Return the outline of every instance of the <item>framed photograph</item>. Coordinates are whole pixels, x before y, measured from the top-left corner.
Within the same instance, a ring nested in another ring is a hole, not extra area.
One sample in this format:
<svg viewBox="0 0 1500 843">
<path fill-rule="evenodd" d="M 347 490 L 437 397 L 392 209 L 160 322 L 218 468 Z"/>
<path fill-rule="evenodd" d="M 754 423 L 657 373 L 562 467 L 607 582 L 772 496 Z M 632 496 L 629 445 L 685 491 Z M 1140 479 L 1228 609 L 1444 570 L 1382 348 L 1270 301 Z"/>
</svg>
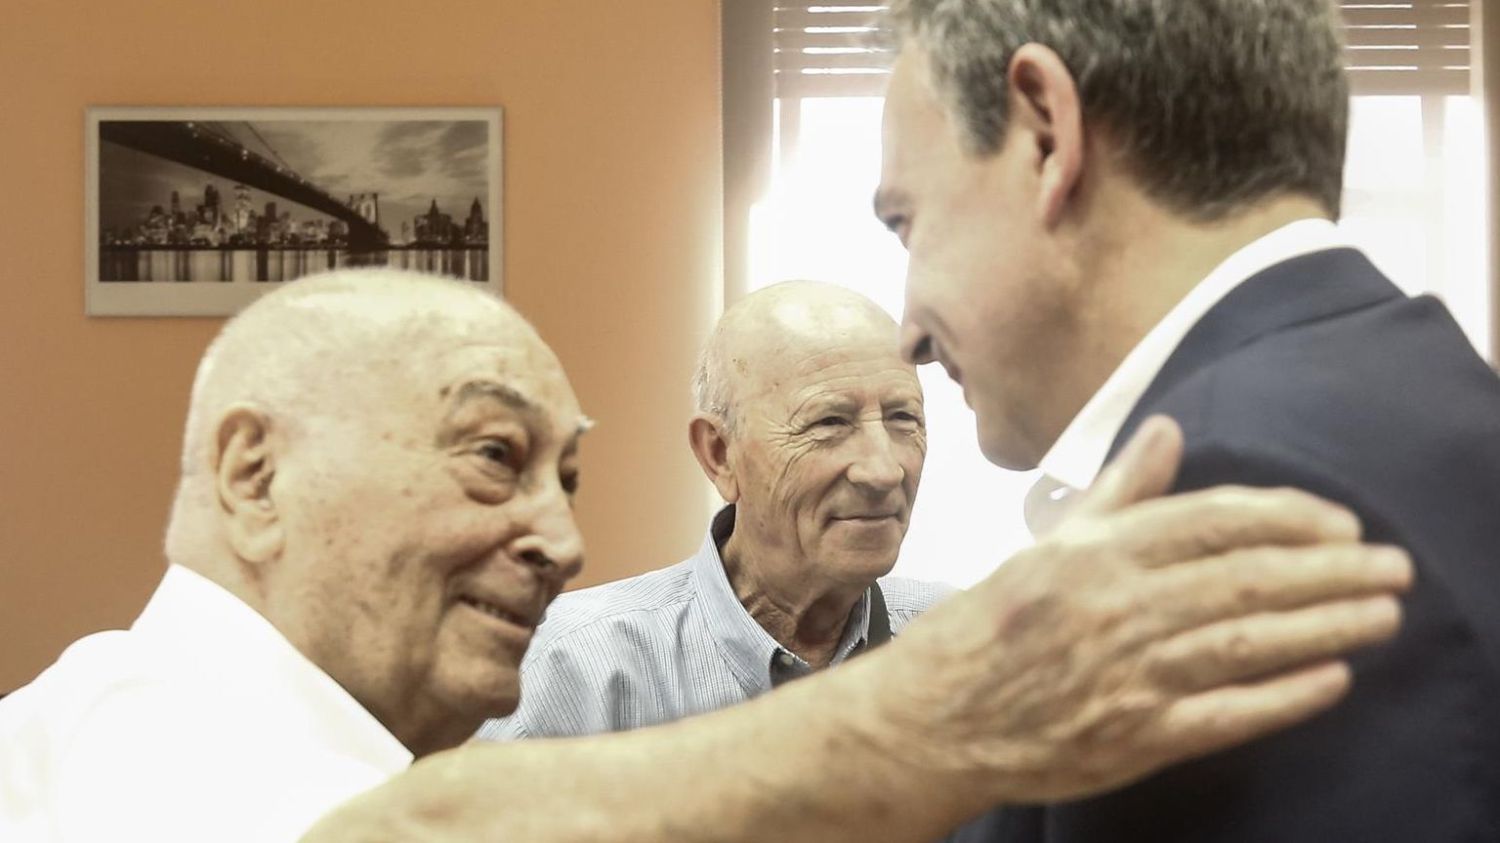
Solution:
<svg viewBox="0 0 1500 843">
<path fill-rule="evenodd" d="M 325 270 L 351 266 L 391 266 L 448 275 L 501 291 L 501 111 L 495 108 L 100 108 L 89 109 L 86 116 L 85 301 L 90 316 L 229 316 L 280 283 Z"/>
</svg>

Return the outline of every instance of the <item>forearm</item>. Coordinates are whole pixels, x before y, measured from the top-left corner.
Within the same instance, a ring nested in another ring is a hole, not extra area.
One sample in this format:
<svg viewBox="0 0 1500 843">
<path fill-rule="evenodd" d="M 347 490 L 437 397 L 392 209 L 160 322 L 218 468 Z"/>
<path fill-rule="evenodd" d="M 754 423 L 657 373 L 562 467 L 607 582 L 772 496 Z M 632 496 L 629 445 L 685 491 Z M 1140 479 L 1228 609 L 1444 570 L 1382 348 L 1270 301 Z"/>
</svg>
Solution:
<svg viewBox="0 0 1500 843">
<path fill-rule="evenodd" d="M 990 577 L 904 628 L 902 637 L 870 654 L 738 707 L 671 725 L 622 735 L 470 747 L 433 757 L 328 817 L 307 839 L 315 843 L 392 840 L 581 841 L 923 841 L 937 838 L 967 818 L 998 803 L 1065 801 L 1130 783 L 1173 763 L 1232 746 L 1292 725 L 1332 705 L 1348 688 L 1347 670 L 1335 660 L 1351 649 L 1390 638 L 1400 619 L 1392 596 L 1410 585 L 1410 560 L 1396 551 L 1357 545 L 1359 524 L 1346 512 L 1299 493 L 1228 489 L 1151 501 L 1173 480 L 1182 448 L 1175 427 L 1161 423 L 1146 429 L 1105 472 L 1057 533 L 1013 558 Z"/>
<path fill-rule="evenodd" d="M 884 719 L 877 696 L 883 652 L 794 685 L 745 705 L 663 727 L 597 737 L 468 746 L 418 762 L 411 771 L 332 814 L 308 837 L 307 841 L 438 840 L 593 841 L 802 841 L 933 840 L 987 805 L 972 783 L 957 781 L 950 771 L 921 769 L 906 744 L 919 736 L 897 733 Z"/>
</svg>

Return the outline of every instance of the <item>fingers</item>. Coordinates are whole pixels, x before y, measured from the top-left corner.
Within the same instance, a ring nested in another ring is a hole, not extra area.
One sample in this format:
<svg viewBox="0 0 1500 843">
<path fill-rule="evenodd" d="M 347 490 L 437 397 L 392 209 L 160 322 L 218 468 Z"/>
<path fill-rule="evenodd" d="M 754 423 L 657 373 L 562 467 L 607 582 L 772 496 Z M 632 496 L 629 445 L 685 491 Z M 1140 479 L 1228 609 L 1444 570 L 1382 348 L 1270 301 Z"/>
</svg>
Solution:
<svg viewBox="0 0 1500 843">
<path fill-rule="evenodd" d="M 1152 572 L 1145 601 L 1154 607 L 1160 625 L 1146 633 L 1170 634 L 1231 618 L 1262 612 L 1286 610 L 1329 601 L 1403 592 L 1409 588 L 1414 574 L 1409 555 L 1398 547 L 1353 544 L 1330 544 L 1305 547 L 1271 547 L 1236 551 L 1220 556 L 1171 566 Z"/>
<path fill-rule="evenodd" d="M 1150 567 L 1223 554 L 1236 549 L 1262 545 L 1307 545 L 1324 542 L 1356 542 L 1362 533 L 1359 521 L 1349 510 L 1308 493 L 1292 488 L 1269 489 L 1223 486 L 1144 502 L 1098 523 L 1116 535 L 1115 546 Z"/>
<path fill-rule="evenodd" d="M 1183 435 L 1176 422 L 1165 416 L 1152 416 L 1145 420 L 1113 461 L 1104 468 L 1088 492 L 1072 509 L 1071 516 L 1101 515 L 1116 511 L 1138 502 L 1166 494 L 1175 480 L 1183 452 Z"/>
<path fill-rule="evenodd" d="M 1394 598 L 1382 596 L 1337 602 L 1290 611 L 1257 614 L 1196 629 L 1174 637 L 1155 647 L 1147 658 L 1147 676 L 1160 688 L 1189 692 L 1201 691 L 1343 656 L 1351 650 L 1389 639 L 1399 629 L 1401 613 Z"/>
<path fill-rule="evenodd" d="M 1149 739 L 1163 765 L 1211 753 L 1287 728 L 1329 708 L 1348 691 L 1351 679 L 1348 667 L 1340 661 L 1312 666 L 1257 682 L 1221 688 L 1187 697 L 1171 705 L 1152 729 Z"/>
</svg>

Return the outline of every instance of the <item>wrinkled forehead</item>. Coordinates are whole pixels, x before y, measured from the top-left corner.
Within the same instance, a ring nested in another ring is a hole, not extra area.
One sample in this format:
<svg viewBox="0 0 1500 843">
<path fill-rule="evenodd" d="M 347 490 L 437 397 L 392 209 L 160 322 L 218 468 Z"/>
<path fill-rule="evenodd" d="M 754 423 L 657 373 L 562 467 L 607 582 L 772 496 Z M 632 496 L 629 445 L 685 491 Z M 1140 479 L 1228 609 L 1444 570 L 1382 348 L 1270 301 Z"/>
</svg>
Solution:
<svg viewBox="0 0 1500 843">
<path fill-rule="evenodd" d="M 782 403 L 801 400 L 810 394 L 836 392 L 882 394 L 896 392 L 914 393 L 920 400 L 920 390 L 915 369 L 900 358 L 898 328 L 893 322 L 866 319 L 843 322 L 826 320 L 807 324 L 807 330 L 789 330 L 785 323 L 776 327 L 768 326 L 757 342 L 747 344 L 746 353 L 736 358 L 742 401 Z"/>
<path fill-rule="evenodd" d="M 758 318 L 741 318 L 741 327 L 732 341 L 755 368 L 817 368 L 816 360 L 852 353 L 877 359 L 888 351 L 899 360 L 899 327 L 895 320 L 868 300 L 843 297 L 836 293 L 824 298 L 787 296 L 766 306 Z"/>
<path fill-rule="evenodd" d="M 498 398 L 516 410 L 523 405 L 530 415 L 570 432 L 582 423 L 583 415 L 576 395 L 557 356 L 525 321 L 504 310 L 475 316 L 432 320 L 414 324 L 402 377 L 429 400 L 449 405 L 457 399 Z"/>
</svg>

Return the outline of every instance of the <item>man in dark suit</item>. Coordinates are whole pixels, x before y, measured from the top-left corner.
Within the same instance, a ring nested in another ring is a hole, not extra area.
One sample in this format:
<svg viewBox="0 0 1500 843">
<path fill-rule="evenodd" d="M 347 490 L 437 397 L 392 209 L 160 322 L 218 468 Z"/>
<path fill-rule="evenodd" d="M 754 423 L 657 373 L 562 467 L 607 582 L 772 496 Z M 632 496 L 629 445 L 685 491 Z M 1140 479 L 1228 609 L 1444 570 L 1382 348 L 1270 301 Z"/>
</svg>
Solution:
<svg viewBox="0 0 1500 843">
<path fill-rule="evenodd" d="M 1355 689 L 1347 703 L 1305 725 L 1246 747 L 1170 770 L 1108 795 L 1072 803 L 1004 809 L 959 832 L 961 840 L 1090 843 L 1101 841 L 1500 841 L 1500 383 L 1435 299 L 1406 297 L 1337 232 L 1348 98 L 1334 4 L 1307 0 L 1198 0 L 1186 4 L 1131 0 L 898 0 L 891 13 L 901 46 L 887 101 L 884 169 L 875 209 L 911 252 L 903 348 L 914 361 L 939 361 L 966 390 L 986 456 L 1005 467 L 1044 469 L 1034 508 L 1041 521 L 1054 519 L 1146 415 L 1166 413 L 1183 425 L 1188 449 L 1176 486 L 1183 490 L 1224 483 L 1301 487 L 1343 502 L 1361 515 L 1367 537 L 1409 548 L 1419 571 L 1398 639 L 1354 659 Z M 1169 646 L 1158 670 L 1188 685 L 1208 678 L 1172 668 Z M 1226 633 L 1221 643 L 1230 652 L 1246 641 Z"/>
</svg>

